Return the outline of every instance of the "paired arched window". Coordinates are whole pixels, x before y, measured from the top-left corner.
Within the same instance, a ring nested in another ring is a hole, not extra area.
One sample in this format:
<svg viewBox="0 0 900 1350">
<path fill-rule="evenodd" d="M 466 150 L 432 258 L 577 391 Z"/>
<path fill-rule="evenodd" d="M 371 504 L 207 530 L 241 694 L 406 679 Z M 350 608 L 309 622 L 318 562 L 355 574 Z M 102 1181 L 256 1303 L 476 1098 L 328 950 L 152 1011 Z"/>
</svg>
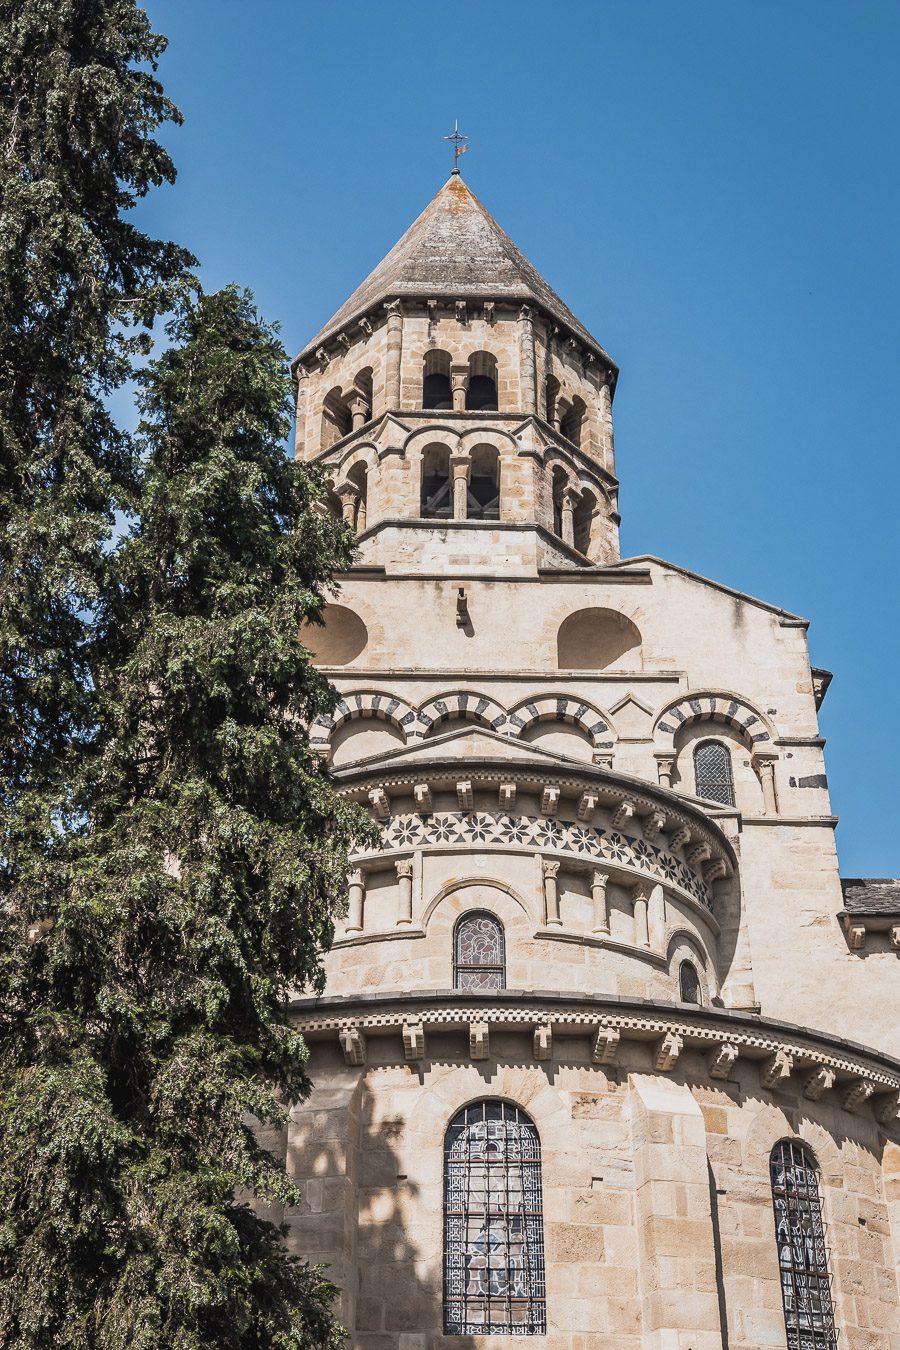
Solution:
<svg viewBox="0 0 900 1350">
<path fill-rule="evenodd" d="M 837 1336 L 832 1298 L 817 1164 L 810 1151 L 802 1144 L 793 1140 L 783 1140 L 776 1144 L 770 1156 L 770 1173 L 788 1350 L 836 1350 Z"/>
<path fill-rule="evenodd" d="M 425 355 L 423 363 L 423 410 L 452 410 L 451 372 L 451 359 L 448 353 L 440 350 L 430 350 Z"/>
<path fill-rule="evenodd" d="M 463 915 L 457 922 L 454 934 L 454 988 L 471 990 L 492 990 L 505 988 L 505 948 L 503 926 L 494 916 L 483 912 L 471 912 Z"/>
<path fill-rule="evenodd" d="M 724 744 L 718 741 L 708 740 L 699 743 L 694 750 L 695 789 L 698 796 L 729 806 L 735 806 L 733 778 L 730 752 Z"/>
<path fill-rule="evenodd" d="M 684 959 L 679 965 L 679 997 L 681 1002 L 699 1005 L 702 1004 L 702 989 L 699 975 L 696 966 L 689 960 Z"/>
<path fill-rule="evenodd" d="M 471 355 L 468 362 L 469 370 L 466 390 L 465 405 L 466 409 L 472 411 L 496 411 L 498 407 L 497 364 L 496 359 L 491 353 L 480 351 Z"/>
<path fill-rule="evenodd" d="M 496 1100 L 481 1100 L 462 1109 L 449 1123 L 444 1142 L 444 1334 L 449 1335 L 546 1335 L 546 1305 L 540 1143 L 535 1125 L 521 1108 Z"/>
</svg>

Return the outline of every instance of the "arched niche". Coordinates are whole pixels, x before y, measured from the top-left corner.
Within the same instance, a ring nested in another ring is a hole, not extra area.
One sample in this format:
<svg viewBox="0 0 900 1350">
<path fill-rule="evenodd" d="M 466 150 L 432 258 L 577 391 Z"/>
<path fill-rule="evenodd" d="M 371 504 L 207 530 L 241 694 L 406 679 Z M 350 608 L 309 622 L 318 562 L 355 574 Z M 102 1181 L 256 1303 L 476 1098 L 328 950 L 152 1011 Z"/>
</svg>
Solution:
<svg viewBox="0 0 900 1350">
<path fill-rule="evenodd" d="M 579 727 L 560 721 L 554 720 L 536 722 L 522 733 L 520 739 L 532 744 L 538 745 L 541 749 L 573 759 L 590 763 L 592 759 L 593 745 L 589 735 Z"/>
<path fill-rule="evenodd" d="M 405 739 L 400 729 L 393 724 L 377 717 L 367 717 L 349 720 L 335 730 L 331 738 L 331 762 L 335 768 L 404 747 Z"/>
<path fill-rule="evenodd" d="M 569 615 L 560 626 L 557 637 L 557 656 L 559 669 L 606 669 L 610 668 L 641 669 L 641 635 L 639 629 L 627 616 L 606 608 L 586 608 Z"/>
<path fill-rule="evenodd" d="M 317 665 L 332 666 L 346 665 L 357 659 L 366 647 L 368 640 L 368 632 L 365 624 L 356 612 L 342 605 L 328 604 L 323 611 L 324 626 L 305 624 L 300 635 L 303 645 L 309 650 Z"/>
</svg>

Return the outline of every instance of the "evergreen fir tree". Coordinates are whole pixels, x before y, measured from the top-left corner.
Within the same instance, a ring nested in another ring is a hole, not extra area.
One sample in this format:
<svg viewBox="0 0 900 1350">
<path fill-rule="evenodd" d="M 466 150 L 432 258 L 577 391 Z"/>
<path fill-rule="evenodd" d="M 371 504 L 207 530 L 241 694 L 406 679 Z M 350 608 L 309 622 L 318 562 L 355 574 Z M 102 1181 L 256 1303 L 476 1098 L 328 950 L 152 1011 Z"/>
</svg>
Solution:
<svg viewBox="0 0 900 1350">
<path fill-rule="evenodd" d="M 282 348 L 237 292 L 184 304 L 173 348 L 146 376 L 143 463 L 106 408 L 107 394 L 124 381 L 154 319 L 184 293 L 192 260 L 182 249 L 146 237 L 125 216 L 137 198 L 175 173 L 154 131 L 179 117 L 152 72 L 164 45 L 133 0 L 0 0 L 0 191 L 5 219 L 0 234 L 0 1288 L 0 1346 L 17 1348 L 319 1347 L 336 1339 L 326 1281 L 286 1255 L 276 1230 L 234 1199 L 243 1188 L 277 1204 L 293 1201 L 293 1189 L 247 1128 L 249 1114 L 272 1124 L 306 1088 L 303 1045 L 289 1028 L 283 1003 L 291 990 L 316 983 L 342 889 L 349 831 L 357 827 L 303 737 L 301 720 L 331 703 L 330 688 L 312 672 L 298 639 L 302 621 L 316 616 L 332 568 L 346 565 L 350 546 L 340 525 L 310 511 L 320 487 L 284 457 L 286 370 Z M 116 510 L 138 521 L 122 549 L 109 545 Z"/>
<path fill-rule="evenodd" d="M 298 640 L 302 625 L 318 616 L 332 570 L 350 562 L 352 541 L 341 523 L 316 507 L 324 487 L 283 453 L 291 413 L 286 358 L 274 331 L 260 322 L 247 295 L 230 289 L 186 304 L 169 332 L 174 345 L 143 376 L 141 441 L 145 458 L 139 518 L 116 558 L 117 588 L 102 612 L 101 749 L 77 785 L 76 801 L 90 827 L 69 838 L 66 891 L 56 899 L 53 930 L 12 946 L 6 961 L 7 1006 L 20 1015 L 5 1028 L 0 1225 L 0 1340 L 10 1346 L 275 1348 L 333 1345 L 339 1340 L 326 1279 L 286 1253 L 277 1230 L 235 1197 L 248 1192 L 276 1206 L 298 1200 L 281 1166 L 257 1143 L 247 1119 L 283 1125 L 286 1108 L 307 1094 L 306 1051 L 285 1010 L 292 991 L 321 985 L 321 954 L 331 941 L 333 916 L 343 903 L 349 841 L 369 827 L 341 801 L 301 725 L 333 704 L 334 694 Z"/>
</svg>

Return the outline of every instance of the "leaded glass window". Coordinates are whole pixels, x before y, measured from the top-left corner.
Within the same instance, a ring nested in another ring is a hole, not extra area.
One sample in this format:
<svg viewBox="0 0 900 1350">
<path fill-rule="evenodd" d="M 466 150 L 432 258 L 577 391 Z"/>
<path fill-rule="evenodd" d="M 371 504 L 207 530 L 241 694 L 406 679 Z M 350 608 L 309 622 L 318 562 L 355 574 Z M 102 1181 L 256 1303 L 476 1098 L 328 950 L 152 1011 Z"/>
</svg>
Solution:
<svg viewBox="0 0 900 1350">
<path fill-rule="evenodd" d="M 505 957 L 503 928 L 498 920 L 489 914 L 477 912 L 463 915 L 457 923 L 454 938 L 454 988 L 480 990 L 500 989 L 505 987 Z"/>
<path fill-rule="evenodd" d="M 702 995 L 699 975 L 695 966 L 691 961 L 683 960 L 679 968 L 679 991 L 680 1001 L 698 1005 L 702 1003 Z"/>
<path fill-rule="evenodd" d="M 809 1150 L 795 1141 L 784 1140 L 777 1143 L 770 1156 L 770 1171 L 781 1282 L 788 1350 L 835 1350 L 837 1340 L 817 1166 Z"/>
<path fill-rule="evenodd" d="M 696 792 L 698 796 L 729 806 L 735 806 L 735 801 L 730 751 L 722 742 L 710 740 L 697 744 L 694 753 L 695 783 Z"/>
<path fill-rule="evenodd" d="M 444 1333 L 448 1335 L 546 1335 L 546 1304 L 540 1146 L 537 1130 L 525 1112 L 505 1102 L 490 1100 L 470 1104 L 452 1119 L 445 1137 Z"/>
</svg>

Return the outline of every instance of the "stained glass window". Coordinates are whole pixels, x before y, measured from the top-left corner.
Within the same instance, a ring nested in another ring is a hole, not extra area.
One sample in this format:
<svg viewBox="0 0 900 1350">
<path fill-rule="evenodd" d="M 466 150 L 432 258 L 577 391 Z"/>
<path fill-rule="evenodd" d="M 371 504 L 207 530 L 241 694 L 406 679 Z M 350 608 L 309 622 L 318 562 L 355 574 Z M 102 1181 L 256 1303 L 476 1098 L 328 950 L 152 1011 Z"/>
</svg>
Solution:
<svg viewBox="0 0 900 1350">
<path fill-rule="evenodd" d="M 788 1350 L 835 1350 L 837 1340 L 817 1166 L 809 1150 L 795 1141 L 784 1140 L 777 1143 L 770 1156 L 770 1171 Z"/>
<path fill-rule="evenodd" d="M 471 1104 L 453 1117 L 445 1137 L 444 1333 L 448 1335 L 546 1335 L 546 1306 L 540 1147 L 537 1130 L 525 1112 L 504 1102 L 488 1100 Z"/>
<path fill-rule="evenodd" d="M 735 802 L 731 758 L 728 748 L 721 742 L 710 740 L 699 743 L 694 751 L 695 785 L 697 795 L 724 805 L 734 806 Z"/>
<path fill-rule="evenodd" d="M 687 1003 L 702 1004 L 702 996 L 699 976 L 696 968 L 691 961 L 685 960 L 680 963 L 679 974 L 679 991 L 680 1001 Z"/>
<path fill-rule="evenodd" d="M 463 914 L 456 926 L 454 940 L 454 988 L 480 990 L 500 989 L 505 987 L 505 960 L 503 928 L 499 921 L 488 913 Z"/>
</svg>

